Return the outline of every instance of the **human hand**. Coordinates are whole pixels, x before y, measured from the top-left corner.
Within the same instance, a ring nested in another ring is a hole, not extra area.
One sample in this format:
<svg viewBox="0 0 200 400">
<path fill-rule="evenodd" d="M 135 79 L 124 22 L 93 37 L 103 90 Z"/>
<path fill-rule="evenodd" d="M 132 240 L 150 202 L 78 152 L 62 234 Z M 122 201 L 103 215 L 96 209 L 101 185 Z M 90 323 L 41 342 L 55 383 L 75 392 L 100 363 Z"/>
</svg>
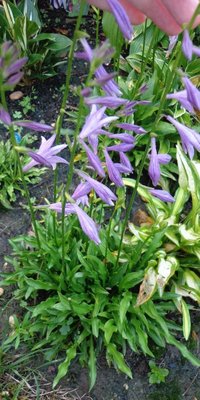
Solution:
<svg viewBox="0 0 200 400">
<path fill-rule="evenodd" d="M 182 31 L 183 24 L 187 24 L 190 20 L 195 10 L 199 3 L 199 0 L 120 0 L 121 3 L 129 16 L 132 23 L 137 24 L 144 22 L 146 16 L 151 19 L 158 27 L 170 35 L 176 35 Z M 86 0 L 90 3 L 100 8 L 110 10 L 106 0 Z M 200 16 L 198 16 L 195 22 L 196 27 L 200 22 Z"/>
</svg>

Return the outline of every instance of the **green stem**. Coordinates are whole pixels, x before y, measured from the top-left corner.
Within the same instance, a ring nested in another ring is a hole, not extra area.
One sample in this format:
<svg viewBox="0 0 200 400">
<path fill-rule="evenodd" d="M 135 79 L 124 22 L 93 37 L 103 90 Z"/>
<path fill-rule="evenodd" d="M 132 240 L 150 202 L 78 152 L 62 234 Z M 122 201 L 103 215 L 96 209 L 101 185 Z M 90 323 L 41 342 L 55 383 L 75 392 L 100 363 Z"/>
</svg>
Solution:
<svg viewBox="0 0 200 400">
<path fill-rule="evenodd" d="M 149 59 L 150 58 L 152 49 L 155 43 L 155 40 L 157 36 L 158 32 L 158 28 L 156 27 L 155 26 L 154 32 L 152 36 L 152 37 L 148 50 L 147 54 L 148 54 L 145 59 L 143 63 L 142 62 L 141 71 L 139 78 L 138 78 L 133 91 L 132 98 L 134 98 L 137 93 L 138 90 L 141 85 L 143 79 L 143 75 L 146 67 L 148 63 Z"/>
<path fill-rule="evenodd" d="M 142 174 L 144 166 L 147 156 L 149 150 L 150 142 L 150 134 L 148 137 L 148 141 L 145 148 L 143 156 L 141 162 L 137 177 L 135 186 L 131 196 L 131 198 L 128 205 L 125 216 L 122 228 L 122 232 L 121 234 L 119 246 L 116 263 L 116 269 L 118 266 L 119 260 L 121 252 L 123 239 L 128 220 L 132 209 L 133 203 L 134 203 L 140 181 Z"/>
<path fill-rule="evenodd" d="M 147 20 L 146 18 L 144 26 L 143 41 L 142 56 L 142 63 L 141 67 L 143 70 L 144 59 L 145 51 L 146 41 L 147 25 Z"/>
<path fill-rule="evenodd" d="M 99 44 L 99 35 L 100 19 L 100 10 L 99 8 L 95 8 L 96 16 L 96 38 L 95 42 L 96 44 L 96 48 Z"/>
<path fill-rule="evenodd" d="M 71 78 L 73 61 L 75 48 L 77 40 L 78 35 L 78 31 L 80 27 L 83 12 L 85 3 L 85 0 L 81 0 L 80 9 L 80 11 L 77 20 L 74 34 L 72 42 L 69 53 L 67 69 L 66 74 L 65 88 L 59 114 L 56 123 L 56 143 L 59 143 L 60 139 L 61 130 L 63 122 L 65 111 L 66 104 L 68 99 L 70 87 L 70 82 Z M 56 168 L 54 176 L 54 202 L 56 201 L 57 193 L 58 168 Z"/>
<path fill-rule="evenodd" d="M 78 35 L 78 33 L 80 26 L 82 18 L 85 2 L 85 0 L 81 0 L 80 9 L 80 10 L 76 23 L 75 30 L 74 34 L 69 53 L 67 69 L 66 68 L 66 73 L 65 88 L 58 117 L 57 116 L 56 127 L 56 143 L 58 144 L 60 140 L 61 132 L 61 128 L 62 128 L 65 111 L 66 104 L 68 99 L 70 87 L 70 82 L 71 78 L 73 61 L 74 57 L 74 53 Z M 57 194 L 58 172 L 58 168 L 57 165 L 54 174 L 54 186 L 53 184 L 54 190 L 53 188 L 54 196 L 54 202 L 56 202 L 57 198 Z M 56 215 L 54 215 L 53 218 L 53 227 L 55 243 L 57 244 Z"/>
</svg>

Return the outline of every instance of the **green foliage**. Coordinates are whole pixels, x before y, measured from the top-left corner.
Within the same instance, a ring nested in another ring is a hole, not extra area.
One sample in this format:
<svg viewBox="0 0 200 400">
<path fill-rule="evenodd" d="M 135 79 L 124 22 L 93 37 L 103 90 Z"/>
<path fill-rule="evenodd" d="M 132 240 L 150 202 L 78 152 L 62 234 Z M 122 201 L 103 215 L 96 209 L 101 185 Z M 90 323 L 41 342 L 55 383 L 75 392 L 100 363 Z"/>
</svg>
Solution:
<svg viewBox="0 0 200 400">
<path fill-rule="evenodd" d="M 150 361 L 149 364 L 150 370 L 152 370 L 148 373 L 149 381 L 150 384 L 159 384 L 163 382 L 165 382 L 166 378 L 169 374 L 169 370 L 165 368 L 158 367 L 155 363 L 154 361 Z"/>
<path fill-rule="evenodd" d="M 199 365 L 200 361 L 187 350 L 185 346 L 176 340 L 174 334 L 182 328 L 168 319 L 168 313 L 175 310 L 174 301 L 179 301 L 179 296 L 175 293 L 164 293 L 160 297 L 156 294 L 141 304 L 138 303 L 138 286 L 145 278 L 147 265 L 155 265 L 154 260 L 158 260 L 161 244 L 166 234 L 166 229 L 160 231 L 158 227 L 153 229 L 148 234 L 148 241 L 141 249 L 140 242 L 134 241 L 124 243 L 123 253 L 120 258 L 119 266 L 116 267 L 116 256 L 120 238 L 118 231 L 112 230 L 109 238 L 108 249 L 106 243 L 107 238 L 106 231 L 102 230 L 101 235 L 102 243 L 98 246 L 92 242 L 87 243 L 83 241 L 82 234 L 74 216 L 67 218 L 65 228 L 65 260 L 62 264 L 62 231 L 60 221 L 56 222 L 56 239 L 54 235 L 54 216 L 48 212 L 44 216 L 44 222 L 38 225 L 41 247 L 39 248 L 35 237 L 26 235 L 15 238 L 10 241 L 13 251 L 13 256 L 5 259 L 13 265 L 14 271 L 5 275 L 2 285 L 15 285 L 16 289 L 14 294 L 25 311 L 24 317 L 19 320 L 16 316 L 12 332 L 3 344 L 3 350 L 8 351 L 11 346 L 19 347 L 20 343 L 25 341 L 34 352 L 42 348 L 45 356 L 49 361 L 55 358 L 57 354 L 65 352 L 65 358 L 59 366 L 57 375 L 54 381 L 54 387 L 64 375 L 65 376 L 73 359 L 78 357 L 82 365 L 88 365 L 91 389 L 95 382 L 97 371 L 96 361 L 100 350 L 105 349 L 108 363 L 113 365 L 131 378 L 132 373 L 125 360 L 126 348 L 130 347 L 134 352 L 140 352 L 153 357 L 149 339 L 153 340 L 158 346 L 164 347 L 167 342 L 178 347 L 182 354 L 194 364 Z M 176 264 L 174 271 L 178 268 Z"/>
<path fill-rule="evenodd" d="M 134 223 L 129 223 L 129 228 L 131 235 L 126 234 L 125 243 L 132 245 L 135 250 L 135 257 L 134 262 L 137 261 L 139 269 L 145 269 L 144 279 L 140 289 L 137 301 L 138 305 L 144 304 L 156 296 L 165 298 L 165 294 L 170 295 L 178 311 L 182 314 L 183 324 L 183 334 L 185 339 L 188 340 L 191 330 L 191 322 L 190 311 L 193 307 L 185 300 L 192 299 L 195 303 L 200 303 L 200 280 L 198 271 L 200 266 L 200 232 L 199 225 L 200 211 L 199 204 L 200 196 L 198 179 L 199 162 L 188 160 L 178 144 L 177 147 L 177 156 L 179 172 L 179 182 L 180 186 L 175 193 L 175 202 L 172 206 L 164 204 L 159 200 L 151 196 L 145 186 L 139 185 L 138 192 L 147 202 L 147 207 L 148 215 L 151 216 L 151 224 L 143 224 L 137 227 Z M 135 181 L 127 178 L 123 180 L 127 186 L 135 187 Z M 137 255 L 139 249 L 142 256 L 141 260 Z"/>
<path fill-rule="evenodd" d="M 0 41 L 11 40 L 16 43 L 21 52 L 21 57 L 26 56 L 28 57 L 28 62 L 25 67 L 26 69 L 26 77 L 30 76 L 44 79 L 56 75 L 56 66 L 59 65 L 60 56 L 65 56 L 69 50 L 72 41 L 64 35 L 52 33 L 41 33 L 42 24 L 37 7 L 32 0 L 22 0 L 17 8 L 13 1 L 4 1 L 2 6 L 0 6 L 0 22 L 2 22 L 4 29 L 1 33 L 0 29 Z"/>
<path fill-rule="evenodd" d="M 16 159 L 16 155 L 15 151 L 12 146 L 10 140 L 0 141 L 0 205 L 6 208 L 11 208 L 12 203 L 16 201 L 16 191 L 24 195 L 24 190 L 22 186 L 21 181 L 19 177 L 19 172 L 17 163 Z M 45 169 L 38 169 L 34 168 L 28 172 L 25 176 L 26 182 L 33 184 L 38 183 L 42 174 L 44 173 Z M 30 144 L 34 141 L 34 136 L 25 135 L 21 142 L 22 146 Z M 23 162 L 26 163 L 28 159 L 27 155 L 23 155 Z"/>
</svg>

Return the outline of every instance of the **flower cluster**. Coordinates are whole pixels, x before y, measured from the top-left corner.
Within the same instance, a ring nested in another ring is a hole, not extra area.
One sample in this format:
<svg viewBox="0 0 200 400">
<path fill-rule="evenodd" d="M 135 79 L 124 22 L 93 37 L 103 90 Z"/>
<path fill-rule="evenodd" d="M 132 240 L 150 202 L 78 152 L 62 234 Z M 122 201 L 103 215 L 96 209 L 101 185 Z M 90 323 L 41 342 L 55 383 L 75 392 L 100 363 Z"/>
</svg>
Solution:
<svg viewBox="0 0 200 400">
<path fill-rule="evenodd" d="M 168 94 L 167 99 L 175 99 L 179 101 L 182 107 L 186 109 L 190 113 L 194 115 L 199 113 L 200 109 L 200 92 L 187 76 L 184 76 L 182 80 L 185 87 L 185 89 L 178 92 Z M 184 152 L 189 155 L 190 159 L 193 159 L 195 150 L 200 152 L 200 134 L 194 130 L 177 121 L 172 116 L 166 116 L 167 120 L 173 124 L 177 130 L 180 136 Z M 194 46 L 187 30 L 185 30 L 183 36 L 182 49 L 187 59 L 191 60 L 193 54 L 200 56 L 200 50 L 198 47 Z"/>
</svg>

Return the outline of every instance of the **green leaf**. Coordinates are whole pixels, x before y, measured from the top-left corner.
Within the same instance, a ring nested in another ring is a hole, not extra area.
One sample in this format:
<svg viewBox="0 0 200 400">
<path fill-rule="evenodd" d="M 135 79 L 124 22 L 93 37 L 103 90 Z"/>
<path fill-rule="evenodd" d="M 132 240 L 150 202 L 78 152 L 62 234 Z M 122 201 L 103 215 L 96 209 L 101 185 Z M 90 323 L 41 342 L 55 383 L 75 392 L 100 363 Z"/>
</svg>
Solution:
<svg viewBox="0 0 200 400">
<path fill-rule="evenodd" d="M 29 20 L 35 22 L 40 28 L 42 24 L 40 19 L 39 16 L 37 8 L 35 5 L 33 0 L 24 0 L 23 14 L 27 16 Z"/>
<path fill-rule="evenodd" d="M 191 323 L 190 314 L 188 306 L 184 300 L 182 298 L 181 301 L 181 305 L 183 321 L 183 332 L 185 340 L 188 340 L 190 335 L 191 329 Z"/>
<path fill-rule="evenodd" d="M 192 163 L 192 161 L 187 158 L 180 145 L 181 144 L 177 144 L 177 158 L 179 173 L 179 183 L 180 187 L 187 191 L 189 190 L 192 193 L 196 193 L 198 197 L 200 191 L 199 190 L 199 177 L 197 173 L 197 171 L 195 167 Z"/>
<path fill-rule="evenodd" d="M 49 43 L 47 47 L 50 50 L 54 52 L 57 52 L 68 51 L 72 41 L 67 37 L 63 35 L 59 34 L 55 34 L 51 33 L 50 35 L 49 33 L 49 40 L 53 43 Z"/>
<path fill-rule="evenodd" d="M 132 297 L 132 294 L 128 292 L 127 291 L 124 296 L 119 305 L 119 310 L 120 322 L 123 323 L 127 312 L 129 308 Z"/>
<path fill-rule="evenodd" d="M 154 357 L 153 353 L 151 351 L 148 346 L 148 338 L 147 333 L 143 330 L 139 321 L 135 318 L 136 319 L 132 319 L 132 322 L 136 330 L 138 341 L 141 348 L 144 353 L 145 354 L 150 355 L 148 356 Z"/>
<path fill-rule="evenodd" d="M 198 358 L 189 351 L 186 346 L 174 338 L 172 335 L 168 334 L 167 336 L 166 334 L 166 339 L 169 344 L 173 345 L 178 348 L 178 349 L 185 358 L 189 361 L 195 366 L 200 367 L 200 359 Z"/>
<path fill-rule="evenodd" d="M 60 379 L 64 377 L 67 373 L 72 360 L 76 357 L 77 348 L 77 344 L 76 346 L 75 344 L 70 347 L 69 348 L 66 353 L 66 358 L 64 362 L 60 364 L 58 368 L 58 372 L 55 378 L 54 377 L 53 385 L 53 389 L 59 383 Z"/>
<path fill-rule="evenodd" d="M 103 327 L 105 338 L 106 343 L 109 344 L 109 343 L 114 332 L 117 332 L 117 328 L 114 324 L 114 320 L 112 319 L 111 319 L 107 321 Z"/>
<path fill-rule="evenodd" d="M 42 312 L 46 312 L 47 309 L 49 309 L 55 304 L 56 300 L 55 298 L 51 298 L 47 299 L 47 300 L 40 303 L 36 306 L 34 307 L 33 314 L 32 313 L 33 317 L 39 316 L 37 315 L 44 313 Z"/>
<path fill-rule="evenodd" d="M 130 369 L 125 362 L 124 357 L 116 348 L 116 345 L 112 343 L 109 343 L 107 346 L 107 352 L 108 354 L 112 359 L 117 368 L 122 372 L 132 379 L 132 373 Z"/>
<path fill-rule="evenodd" d="M 127 289 L 132 288 L 140 283 L 143 277 L 143 271 L 138 271 L 136 272 L 131 272 L 126 274 L 122 279 L 119 284 L 119 288 L 122 290 L 123 289 Z"/>
<path fill-rule="evenodd" d="M 37 279 L 38 280 L 35 280 L 31 278 L 25 278 L 26 283 L 33 288 L 37 290 L 55 290 L 57 289 L 57 286 L 55 284 L 48 282 L 41 281 Z"/>
<path fill-rule="evenodd" d="M 96 356 L 94 348 L 94 345 L 93 340 L 91 335 L 90 341 L 89 358 L 88 364 L 89 368 L 90 387 L 89 391 L 90 390 L 92 389 L 96 381 L 97 372 L 96 367 Z"/>
</svg>

